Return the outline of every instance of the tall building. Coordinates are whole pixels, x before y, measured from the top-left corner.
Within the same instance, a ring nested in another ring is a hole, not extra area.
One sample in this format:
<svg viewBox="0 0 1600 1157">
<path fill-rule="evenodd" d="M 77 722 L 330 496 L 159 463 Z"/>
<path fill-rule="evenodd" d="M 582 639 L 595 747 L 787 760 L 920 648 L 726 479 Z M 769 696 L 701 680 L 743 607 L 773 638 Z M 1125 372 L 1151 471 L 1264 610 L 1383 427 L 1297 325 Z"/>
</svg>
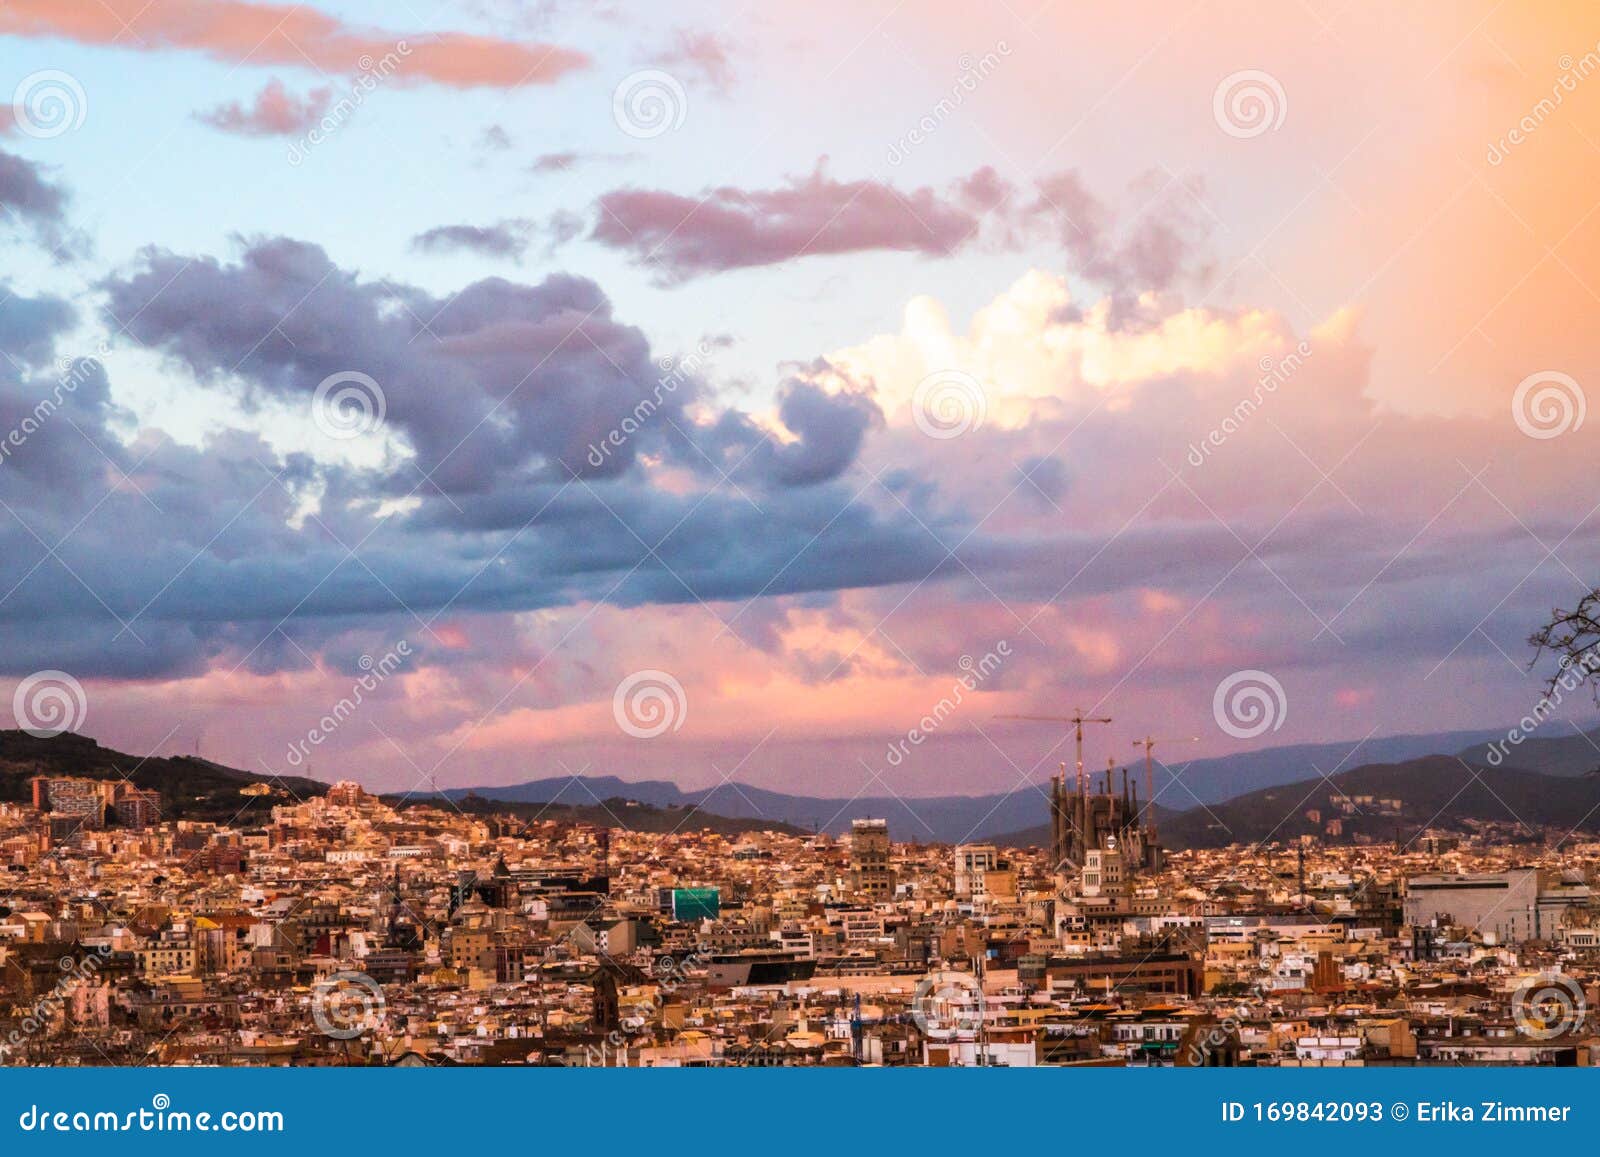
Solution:
<svg viewBox="0 0 1600 1157">
<path fill-rule="evenodd" d="M 956 847 L 954 853 L 954 894 L 957 898 L 969 899 L 986 895 L 986 875 L 999 867 L 998 852 L 994 844 L 964 844 Z"/>
<path fill-rule="evenodd" d="M 1050 795 L 1052 852 L 1056 865 L 1080 869 L 1087 863 L 1090 852 L 1113 848 L 1118 850 L 1129 875 L 1145 871 L 1159 871 L 1164 861 L 1163 849 L 1157 840 L 1153 823 L 1143 823 L 1135 781 L 1122 768 L 1120 790 L 1115 785 L 1116 771 L 1110 768 L 1100 777 L 1080 776 L 1076 792 L 1067 790 L 1064 774 L 1052 778 Z M 1099 790 L 1091 791 L 1090 779 L 1096 779 Z"/>
<path fill-rule="evenodd" d="M 31 781 L 33 807 L 49 814 L 53 829 L 63 837 L 79 831 L 102 830 L 106 825 L 108 810 L 120 826 L 136 829 L 152 826 L 161 820 L 160 793 L 154 790 L 140 788 L 124 780 L 53 776 L 34 776 Z"/>
<path fill-rule="evenodd" d="M 160 792 L 150 789 L 141 789 L 128 784 L 119 783 L 114 794 L 112 806 L 118 822 L 123 827 L 139 830 L 159 824 L 161 816 Z"/>
<path fill-rule="evenodd" d="M 886 819 L 867 819 L 852 820 L 850 847 L 850 867 L 852 888 L 858 894 L 874 900 L 889 898 L 894 893 L 895 878 L 890 859 L 891 844 Z"/>
<path fill-rule="evenodd" d="M 72 821 L 76 827 L 85 830 L 97 830 L 103 827 L 107 808 L 111 802 L 116 781 L 96 780 L 73 777 L 52 777 L 38 776 L 32 780 L 34 806 L 48 812 L 54 820 Z"/>
<path fill-rule="evenodd" d="M 363 788 L 353 781 L 340 781 L 328 788 L 327 799 L 330 805 L 349 807 L 356 807 L 369 798 Z"/>
</svg>

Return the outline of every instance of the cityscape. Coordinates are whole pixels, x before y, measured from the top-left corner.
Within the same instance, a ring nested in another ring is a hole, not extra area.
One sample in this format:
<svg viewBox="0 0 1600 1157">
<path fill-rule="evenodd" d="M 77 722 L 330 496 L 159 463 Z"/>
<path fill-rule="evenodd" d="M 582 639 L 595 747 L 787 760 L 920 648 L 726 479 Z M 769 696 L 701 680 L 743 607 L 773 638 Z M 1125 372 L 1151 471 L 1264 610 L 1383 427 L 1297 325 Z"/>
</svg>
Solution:
<svg viewBox="0 0 1600 1157">
<path fill-rule="evenodd" d="M 1495 1123 L 1595 1130 L 1552 1069 L 1600 1067 L 1600 421 L 1586 415 L 1600 355 L 1600 7 L 1591 0 L 1126 0 L 918 0 L 675 0 L 0 0 L 0 1070 L 0 1115 L 25 1133 L 186 1129 L 193 1114 L 313 1136 L 425 1145 L 459 1115 L 387 1112 L 389 1069 L 425 1069 L 436 1101 L 468 1082 L 486 1104 L 524 1068 L 581 1089 L 542 1141 L 631 1112 L 705 1136 L 665 1069 L 815 1071 L 803 1080 L 1027 1081 L 1017 1071 L 1070 1069 L 1084 1103 L 1129 1070 L 1199 1069 L 1158 1103 L 1173 1131 L 1255 1141 L 1317 1102 L 1318 1124 L 1422 1129 L 1488 1089 Z M 906 1143 L 888 1095 L 811 1116 L 867 1147 Z M 719 1097 L 728 1124 L 769 1099 Z M 762 1140 L 779 1157 L 816 1128 Z"/>
<path fill-rule="evenodd" d="M 0 804 L 0 853 L 9 877 L 0 926 L 0 1035 L 7 1065 L 736 1067 L 743 1066 L 1034 1066 L 1319 1067 L 1454 1065 L 1585 1066 L 1600 1060 L 1600 1027 L 1589 1016 L 1600 990 L 1600 822 L 1560 830 L 1435 814 L 1438 827 L 1398 825 L 1394 840 L 1338 840 L 1344 816 L 1405 814 L 1405 801 L 1348 794 L 1333 777 L 1317 781 L 1295 806 L 1319 834 L 1194 850 L 1165 849 L 1154 809 L 1141 805 L 1138 768 L 1089 774 L 1079 766 L 1034 789 L 1050 831 L 1045 846 L 902 842 L 886 818 L 853 817 L 838 837 L 779 824 L 718 832 L 691 808 L 660 832 L 629 826 L 636 800 L 604 801 L 601 823 L 544 817 L 549 808 L 437 797 L 387 801 L 346 780 L 302 798 L 287 786 L 234 772 L 239 810 L 228 822 L 163 819 L 162 792 L 118 777 L 31 774 L 26 802 Z"/>
</svg>

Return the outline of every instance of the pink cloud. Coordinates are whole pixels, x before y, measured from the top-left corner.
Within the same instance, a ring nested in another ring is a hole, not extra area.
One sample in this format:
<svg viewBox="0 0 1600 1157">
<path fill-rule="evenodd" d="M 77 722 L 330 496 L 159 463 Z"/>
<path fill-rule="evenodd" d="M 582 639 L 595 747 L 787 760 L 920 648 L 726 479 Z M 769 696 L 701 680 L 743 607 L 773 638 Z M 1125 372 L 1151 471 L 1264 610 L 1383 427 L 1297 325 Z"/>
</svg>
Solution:
<svg viewBox="0 0 1600 1157">
<path fill-rule="evenodd" d="M 252 104 L 247 107 L 236 101 L 223 104 L 198 115 L 201 120 L 222 131 L 246 136 L 296 135 L 307 130 L 321 118 L 331 100 L 333 89 L 327 86 L 315 88 L 302 97 L 289 92 L 280 80 L 273 78 L 257 93 Z"/>
<path fill-rule="evenodd" d="M 981 224 L 977 215 L 929 187 L 903 191 L 876 180 L 836 181 L 819 168 L 809 176 L 772 189 L 715 188 L 697 197 L 656 190 L 620 189 L 601 196 L 593 240 L 629 251 L 640 261 L 660 267 L 666 280 L 677 281 L 711 272 L 780 263 L 800 256 L 890 250 L 945 256 L 969 242 Z"/>
<path fill-rule="evenodd" d="M 730 49 L 724 40 L 714 33 L 678 31 L 671 47 L 653 56 L 651 62 L 665 69 L 687 71 L 692 73 L 716 90 L 726 90 L 732 83 L 734 76 Z"/>
<path fill-rule="evenodd" d="M 1129 187 L 1144 207 L 1131 218 L 1091 194 L 1075 172 L 1062 172 L 1037 180 L 1031 193 L 984 165 L 946 187 L 903 189 L 873 178 L 842 182 L 827 174 L 824 157 L 811 174 L 771 188 L 714 187 L 692 196 L 656 189 L 619 188 L 600 197 L 591 241 L 630 253 L 638 263 L 652 266 L 668 284 L 716 272 L 777 264 L 807 256 L 894 251 L 944 258 L 984 241 L 1003 250 L 1020 249 L 1036 238 L 1057 244 L 1083 276 L 1122 295 L 1170 288 L 1194 272 L 1205 234 L 1182 194 L 1162 189 L 1152 198 L 1145 187 L 1155 178 L 1148 174 Z"/>
<path fill-rule="evenodd" d="M 230 64 L 313 66 L 343 74 L 367 67 L 362 61 L 394 55 L 404 58 L 395 75 L 402 81 L 427 81 L 455 88 L 506 87 L 551 83 L 589 63 L 585 54 L 563 47 L 450 32 L 395 36 L 378 30 L 354 28 L 326 14 L 305 7 L 226 0 L 112 0 L 88 4 L 62 4 L 54 0 L 15 0 L 0 8 L 0 35 L 55 38 L 148 51 L 183 50 L 197 52 Z"/>
</svg>

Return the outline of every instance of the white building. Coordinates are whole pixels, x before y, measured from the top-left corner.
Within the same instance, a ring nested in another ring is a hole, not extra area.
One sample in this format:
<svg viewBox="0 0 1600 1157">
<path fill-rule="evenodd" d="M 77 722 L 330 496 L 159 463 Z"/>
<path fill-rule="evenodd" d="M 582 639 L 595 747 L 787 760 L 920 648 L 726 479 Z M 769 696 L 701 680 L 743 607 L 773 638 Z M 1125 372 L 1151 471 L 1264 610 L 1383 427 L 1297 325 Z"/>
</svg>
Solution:
<svg viewBox="0 0 1600 1157">
<path fill-rule="evenodd" d="M 972 899 L 986 894 L 985 874 L 998 868 L 999 859 L 997 850 L 994 844 L 962 844 L 954 849 L 954 893 L 957 898 Z"/>
</svg>

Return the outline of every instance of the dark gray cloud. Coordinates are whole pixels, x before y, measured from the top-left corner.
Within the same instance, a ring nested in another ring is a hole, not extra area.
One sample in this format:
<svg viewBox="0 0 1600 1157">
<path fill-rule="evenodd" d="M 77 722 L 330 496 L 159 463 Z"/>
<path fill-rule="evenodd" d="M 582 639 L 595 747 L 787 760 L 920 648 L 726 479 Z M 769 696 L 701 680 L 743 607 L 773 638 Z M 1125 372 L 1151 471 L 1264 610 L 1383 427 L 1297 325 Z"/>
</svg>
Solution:
<svg viewBox="0 0 1600 1157">
<path fill-rule="evenodd" d="M 627 441 L 595 466 L 587 450 L 653 396 L 657 375 L 643 333 L 614 319 L 609 300 L 592 281 L 560 274 L 530 286 L 490 277 L 442 299 L 410 286 L 364 281 L 334 266 L 319 247 L 281 238 L 253 243 L 236 266 L 149 250 L 133 273 L 107 280 L 108 321 L 137 340 L 172 356 L 205 382 L 238 376 L 254 391 L 310 406 L 316 388 L 331 375 L 353 371 L 373 377 L 384 394 L 389 428 L 404 437 L 433 486 L 450 493 L 487 490 L 499 479 L 532 473 L 549 478 L 611 474 L 627 469 L 636 454 L 636 439 Z M 664 399 L 659 408 L 670 419 L 695 394 L 692 381 Z"/>
<path fill-rule="evenodd" d="M 218 431 L 201 447 L 181 445 L 149 430 L 130 442 L 100 361 L 57 361 L 77 318 L 63 301 L 12 296 L 0 304 L 0 333 L 17 364 L 0 371 L 0 422 L 24 424 L 46 397 L 54 401 L 0 465 L 0 651 L 11 671 L 60 666 L 81 676 L 170 677 L 235 666 L 258 673 L 305 667 L 309 656 L 407 636 L 423 654 L 438 650 L 428 622 L 435 614 L 520 611 L 601 600 L 627 607 L 819 592 L 919 580 L 946 562 L 938 545 L 895 503 L 858 501 L 859 480 L 847 478 L 867 432 L 882 422 L 875 403 L 810 366 L 779 389 L 783 437 L 774 438 L 740 411 L 717 408 L 699 379 L 666 380 L 643 335 L 614 318 L 609 301 L 592 282 L 562 275 L 531 286 L 487 278 L 443 299 L 407 285 L 369 282 L 332 264 L 318 247 L 274 238 L 252 243 L 233 264 L 147 250 L 132 269 L 103 282 L 108 323 L 212 389 L 252 406 L 268 400 L 302 407 L 312 431 L 311 399 L 323 378 L 351 369 L 370 374 L 385 393 L 387 429 L 407 447 L 408 458 L 361 471 L 276 451 L 252 433 Z M 380 503 L 412 493 L 419 504 L 376 514 Z M 630 431 L 617 446 L 603 441 L 611 429 Z"/>
<path fill-rule="evenodd" d="M 812 486 L 839 478 L 857 460 L 869 431 L 883 428 L 886 419 L 865 385 L 852 381 L 824 359 L 817 359 L 782 381 L 776 393 L 778 417 L 785 431 L 777 438 L 750 415 L 734 408 L 722 411 L 713 422 L 695 432 L 692 456 L 685 457 L 687 466 L 701 465 L 708 477 L 723 477 L 741 486 L 766 487 Z"/>
<path fill-rule="evenodd" d="M 0 311 L 0 347 L 8 356 L 5 360 L 15 367 L 18 362 L 37 367 L 47 362 L 54 356 L 56 342 L 77 320 L 76 312 L 66 300 L 47 295 L 30 298 L 0 283 L 0 297 L 6 304 Z"/>
<path fill-rule="evenodd" d="M 517 260 L 524 256 L 530 244 L 535 224 L 524 219 L 507 219 L 488 226 L 461 224 L 434 227 L 412 238 L 412 247 L 420 252 L 435 253 L 467 251 L 484 256 Z"/>
<path fill-rule="evenodd" d="M 630 154 L 623 153 L 569 150 L 544 153 L 536 157 L 528 166 L 529 171 L 537 174 L 566 173 L 584 165 L 619 163 L 633 159 Z"/>
<path fill-rule="evenodd" d="M 67 194 L 62 188 L 46 179 L 37 164 L 0 148 L 0 225 L 30 234 L 47 248 L 60 249 L 67 244 L 66 219 Z"/>
<path fill-rule="evenodd" d="M 791 382 L 780 394 L 779 414 L 784 426 L 798 438 L 775 449 L 773 465 L 776 479 L 785 485 L 809 485 L 833 480 L 855 461 L 868 430 L 883 426 L 883 416 L 876 402 L 863 393 L 829 393 L 811 381 Z"/>
</svg>

